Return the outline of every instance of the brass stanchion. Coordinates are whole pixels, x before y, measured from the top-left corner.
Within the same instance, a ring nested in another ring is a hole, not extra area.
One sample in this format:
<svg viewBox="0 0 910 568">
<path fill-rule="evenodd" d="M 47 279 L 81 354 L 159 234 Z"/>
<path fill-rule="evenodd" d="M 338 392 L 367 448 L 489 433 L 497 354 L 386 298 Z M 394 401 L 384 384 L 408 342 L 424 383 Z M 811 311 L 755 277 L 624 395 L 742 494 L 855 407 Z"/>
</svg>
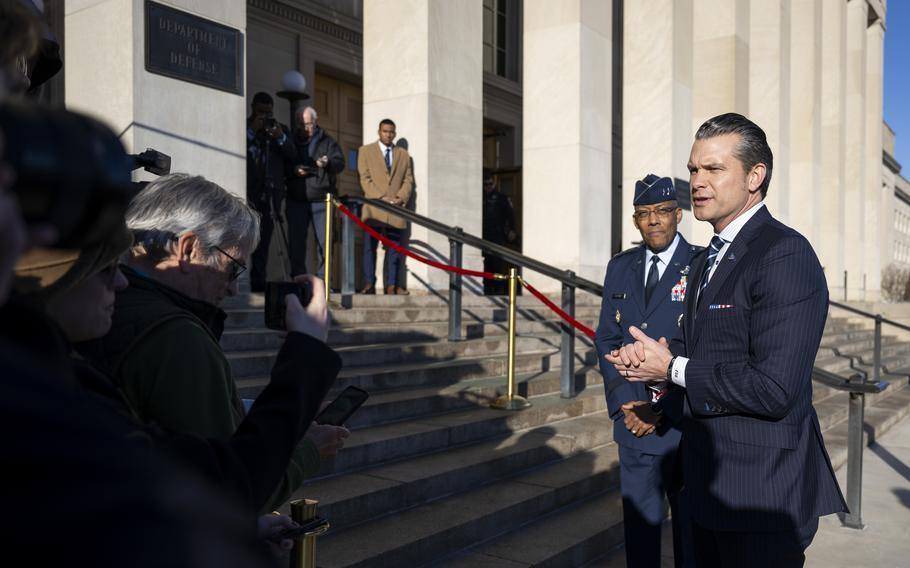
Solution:
<svg viewBox="0 0 910 568">
<path fill-rule="evenodd" d="M 294 540 L 294 546 L 291 552 L 289 564 L 291 568 L 316 568 L 316 537 L 328 529 L 327 523 L 324 528 L 318 529 L 299 538 Z M 309 499 L 300 499 L 290 502 L 291 518 L 297 523 L 302 525 L 316 518 L 318 501 Z"/>
<path fill-rule="evenodd" d="M 332 194 L 327 192 L 325 198 L 325 227 L 324 250 L 324 271 L 325 295 L 326 303 L 328 304 L 331 290 L 330 281 L 330 265 L 332 237 L 332 219 L 334 211 L 333 206 L 333 199 Z"/>
<path fill-rule="evenodd" d="M 515 394 L 514 375 L 515 351 L 515 318 L 517 289 L 517 269 L 512 267 L 509 274 L 509 301 L 508 324 L 508 347 L 507 392 L 505 396 L 500 396 L 490 406 L 497 409 L 510 410 L 519 410 L 531 406 L 530 402 L 522 396 Z"/>
</svg>

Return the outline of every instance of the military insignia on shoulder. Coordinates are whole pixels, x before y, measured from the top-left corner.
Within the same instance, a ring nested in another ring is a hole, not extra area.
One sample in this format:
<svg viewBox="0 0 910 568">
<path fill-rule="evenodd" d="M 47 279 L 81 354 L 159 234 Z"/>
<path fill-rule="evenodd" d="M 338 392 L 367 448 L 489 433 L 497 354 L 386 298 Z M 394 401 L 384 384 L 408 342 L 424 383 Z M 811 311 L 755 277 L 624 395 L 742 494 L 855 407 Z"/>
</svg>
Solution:
<svg viewBox="0 0 910 568">
<path fill-rule="evenodd" d="M 642 247 L 639 245 L 640 246 L 635 246 L 617 253 L 612 257 L 615 258 L 637 251 L 640 251 Z"/>
<path fill-rule="evenodd" d="M 621 314 L 619 310 L 617 308 L 615 315 L 615 320 L 618 325 L 621 321 Z"/>
</svg>

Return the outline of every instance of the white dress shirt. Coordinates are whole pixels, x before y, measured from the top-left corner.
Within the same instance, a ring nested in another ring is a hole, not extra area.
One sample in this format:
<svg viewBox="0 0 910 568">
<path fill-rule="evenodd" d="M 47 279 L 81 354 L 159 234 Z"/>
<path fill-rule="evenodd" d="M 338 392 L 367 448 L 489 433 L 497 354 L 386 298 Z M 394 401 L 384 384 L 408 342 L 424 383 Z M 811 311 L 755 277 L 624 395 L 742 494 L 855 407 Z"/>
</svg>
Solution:
<svg viewBox="0 0 910 568">
<path fill-rule="evenodd" d="M 735 219 L 717 235 L 726 242 L 719 252 L 707 276 L 708 283 L 709 282 L 717 268 L 725 257 L 727 251 L 738 234 L 748 221 L 764 206 L 764 202 L 760 202 Z M 672 382 L 682 387 L 686 387 L 685 376 L 685 369 L 688 361 L 687 357 L 677 356 L 673 363 L 671 374 L 671 378 Z"/>
<path fill-rule="evenodd" d="M 657 262 L 658 276 L 658 282 L 661 278 L 674 254 L 680 239 L 678 232 L 669 246 L 661 252 L 656 254 L 646 247 L 645 270 L 644 279 L 643 283 L 646 288 L 648 274 L 651 266 L 652 258 L 656 255 L 660 261 Z"/>
</svg>

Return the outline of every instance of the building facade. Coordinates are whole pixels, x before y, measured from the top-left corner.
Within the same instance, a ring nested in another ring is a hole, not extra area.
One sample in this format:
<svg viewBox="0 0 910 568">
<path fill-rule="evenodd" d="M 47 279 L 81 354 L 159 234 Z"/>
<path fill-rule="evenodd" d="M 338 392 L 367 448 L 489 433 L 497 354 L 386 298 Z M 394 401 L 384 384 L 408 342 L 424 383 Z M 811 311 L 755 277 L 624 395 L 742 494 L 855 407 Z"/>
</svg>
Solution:
<svg viewBox="0 0 910 568">
<path fill-rule="evenodd" d="M 358 145 L 375 140 L 379 119 L 392 118 L 413 159 L 416 185 L 413 207 L 419 213 L 479 236 L 481 232 L 481 170 L 491 167 L 516 210 L 522 253 L 599 282 L 609 257 L 640 238 L 631 221 L 633 182 L 651 172 L 674 177 L 682 190 L 688 187 L 686 165 L 694 131 L 708 117 L 731 111 L 746 114 L 766 130 L 775 156 L 773 179 L 766 202 L 773 215 L 807 235 L 825 267 L 833 297 L 843 297 L 845 279 L 849 299 L 877 298 L 883 269 L 896 253 L 894 190 L 887 190 L 883 166 L 882 77 L 886 7 L 883 0 L 250 0 L 163 0 L 159 3 L 237 30 L 243 37 L 243 90 L 234 94 L 147 71 L 147 0 L 79 0 L 65 3 L 65 104 L 103 117 L 136 150 L 151 146 L 173 155 L 174 170 L 201 173 L 242 196 L 244 184 L 244 128 L 250 100 L 256 91 L 279 92 L 284 71 L 301 70 L 323 127 L 341 143 L 351 167 L 341 180 L 343 194 L 360 191 L 354 167 Z M 448 257 L 447 239 L 413 226 L 409 246 L 437 259 Z M 446 288 L 448 276 L 409 262 L 408 287 Z M 681 229 L 691 242 L 707 243 L 712 231 L 686 211 Z M 480 268 L 480 253 L 465 249 L 465 265 Z M 288 104 L 278 98 L 275 115 L 287 122 Z M 537 275 L 525 275 L 544 289 L 557 286 Z"/>
</svg>

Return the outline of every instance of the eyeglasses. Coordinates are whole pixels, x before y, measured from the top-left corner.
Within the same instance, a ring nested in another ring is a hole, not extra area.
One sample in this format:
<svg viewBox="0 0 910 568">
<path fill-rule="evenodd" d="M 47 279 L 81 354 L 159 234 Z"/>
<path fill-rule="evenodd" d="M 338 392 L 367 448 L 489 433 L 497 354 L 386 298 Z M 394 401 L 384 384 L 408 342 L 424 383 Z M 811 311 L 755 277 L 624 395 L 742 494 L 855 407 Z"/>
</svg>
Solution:
<svg viewBox="0 0 910 568">
<path fill-rule="evenodd" d="M 649 219 L 652 213 L 656 214 L 660 218 L 666 218 L 673 214 L 678 209 L 674 207 L 664 207 L 648 210 L 638 210 L 633 213 L 633 217 L 639 221 L 643 221 Z"/>
<path fill-rule="evenodd" d="M 212 249 L 216 250 L 228 258 L 232 262 L 231 271 L 229 274 L 229 281 L 233 282 L 245 271 L 247 270 L 247 266 L 222 249 L 216 246 L 212 246 Z"/>
</svg>

